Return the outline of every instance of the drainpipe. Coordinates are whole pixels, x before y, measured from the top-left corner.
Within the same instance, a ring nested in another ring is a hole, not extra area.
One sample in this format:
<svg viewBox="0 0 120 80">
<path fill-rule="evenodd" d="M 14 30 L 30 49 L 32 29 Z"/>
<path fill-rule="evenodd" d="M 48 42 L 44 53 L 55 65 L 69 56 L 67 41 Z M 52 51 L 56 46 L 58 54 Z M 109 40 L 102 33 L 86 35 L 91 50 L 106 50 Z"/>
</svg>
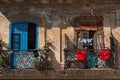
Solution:
<svg viewBox="0 0 120 80">
<path fill-rule="evenodd" d="M 62 62 L 62 30 L 60 26 L 60 62 Z"/>
</svg>

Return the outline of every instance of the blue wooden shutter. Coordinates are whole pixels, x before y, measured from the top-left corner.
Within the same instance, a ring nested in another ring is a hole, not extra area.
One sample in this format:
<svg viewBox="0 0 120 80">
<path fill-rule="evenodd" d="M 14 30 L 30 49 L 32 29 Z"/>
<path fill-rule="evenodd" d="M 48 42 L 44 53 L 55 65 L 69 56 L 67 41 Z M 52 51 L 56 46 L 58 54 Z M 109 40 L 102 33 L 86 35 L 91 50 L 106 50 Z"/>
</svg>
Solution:
<svg viewBox="0 0 120 80">
<path fill-rule="evenodd" d="M 15 34 L 19 34 L 20 35 L 20 39 L 18 40 L 21 40 L 17 42 L 20 42 L 20 50 L 27 50 L 28 48 L 28 24 L 23 22 L 19 23 L 13 24 L 12 28 L 13 26 L 12 31 L 12 33 Z M 16 49 L 15 46 L 14 49 Z M 11 43 L 14 44 L 16 43 Z M 13 40 L 14 40 L 14 39 L 13 38 Z"/>
</svg>

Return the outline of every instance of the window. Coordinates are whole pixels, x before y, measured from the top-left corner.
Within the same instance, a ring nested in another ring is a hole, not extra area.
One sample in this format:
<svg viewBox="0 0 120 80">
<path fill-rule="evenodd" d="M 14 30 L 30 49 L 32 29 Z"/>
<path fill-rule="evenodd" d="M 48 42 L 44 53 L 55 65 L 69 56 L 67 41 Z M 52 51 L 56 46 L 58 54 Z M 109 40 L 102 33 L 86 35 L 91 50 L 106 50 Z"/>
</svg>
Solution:
<svg viewBox="0 0 120 80">
<path fill-rule="evenodd" d="M 92 30 L 88 31 L 79 31 L 78 34 L 80 36 L 77 37 L 78 41 L 77 40 L 78 45 L 78 49 L 84 49 L 85 48 L 90 49 L 94 49 L 93 46 L 93 41 L 94 33 L 97 31 L 93 31 Z"/>
</svg>

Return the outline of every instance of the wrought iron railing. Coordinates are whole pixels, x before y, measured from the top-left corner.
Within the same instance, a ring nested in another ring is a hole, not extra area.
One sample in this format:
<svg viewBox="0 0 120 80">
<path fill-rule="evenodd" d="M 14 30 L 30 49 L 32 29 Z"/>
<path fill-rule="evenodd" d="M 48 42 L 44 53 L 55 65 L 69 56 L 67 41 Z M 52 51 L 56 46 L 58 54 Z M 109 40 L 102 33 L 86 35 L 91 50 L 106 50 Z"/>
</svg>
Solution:
<svg viewBox="0 0 120 80">
<path fill-rule="evenodd" d="M 53 69 L 52 66 L 50 56 L 49 58 L 50 50 L 48 49 L 42 49 L 44 50 L 38 49 L 40 50 L 27 50 L 29 51 L 21 50 L 0 50 L 0 69 L 14 68 L 17 69 L 15 68 L 21 69 L 32 68 L 36 68 L 40 70 L 46 70 Z M 96 64 L 91 65 L 93 66 L 89 65 L 90 63 L 88 58 L 88 62 L 78 61 L 76 58 L 76 50 L 66 49 L 64 50 L 65 58 L 65 63 L 64 68 L 66 69 L 71 67 L 72 64 L 75 68 L 83 69 L 84 68 L 101 68 L 108 67 L 113 68 L 114 64 L 115 63 L 112 63 L 114 59 L 112 55 L 110 55 L 110 60 L 107 61 L 103 60 L 99 60 L 98 56 L 94 55 L 93 54 L 89 56 L 88 54 L 88 56 L 90 59 L 91 60 L 95 61 Z M 93 50 L 87 50 L 87 52 L 90 52 Z M 98 53 L 93 53 L 96 54 Z M 90 54 L 92 53 L 88 53 Z M 75 63 L 75 67 L 74 65 Z"/>
<path fill-rule="evenodd" d="M 93 51 L 95 50 L 88 49 L 84 51 L 86 51 L 86 55 L 83 56 L 83 54 L 79 56 L 81 57 L 79 58 L 82 58 L 81 62 L 79 59 L 78 61 L 76 56 L 77 56 L 76 52 L 77 54 L 77 50 L 65 49 L 64 52 L 65 59 L 65 63 L 64 68 L 66 69 L 72 67 L 73 67 L 73 63 L 74 63 L 74 67 L 79 69 L 83 68 L 81 69 L 86 68 L 84 69 L 88 68 L 86 69 L 95 68 L 114 68 L 114 56 L 112 55 L 112 51 L 108 50 L 110 51 L 110 54 L 106 57 L 105 58 L 107 60 L 104 60 L 104 58 L 102 60 L 101 57 L 98 56 L 100 56 L 98 52 L 100 51 L 101 50 L 97 50 Z M 85 61 L 83 61 L 83 58 L 85 58 Z M 106 50 L 108 49 L 104 49 L 102 50 Z M 102 55 L 103 57 L 106 55 Z M 82 51 L 83 51 L 83 50 L 79 50 Z M 96 52 L 94 51 L 96 51 L 98 51 Z M 108 58 L 110 59 L 107 59 Z"/>
<path fill-rule="evenodd" d="M 43 49 L 38 49 L 40 50 L 26 50 L 28 51 L 24 50 L 0 50 L 0 68 L 3 69 L 11 68 L 16 69 L 23 69 L 30 68 L 28 69 L 32 68 L 36 68 L 40 70 L 44 70 L 47 69 L 45 70 L 51 69 L 49 58 L 49 50 L 45 49 L 41 50 Z"/>
</svg>

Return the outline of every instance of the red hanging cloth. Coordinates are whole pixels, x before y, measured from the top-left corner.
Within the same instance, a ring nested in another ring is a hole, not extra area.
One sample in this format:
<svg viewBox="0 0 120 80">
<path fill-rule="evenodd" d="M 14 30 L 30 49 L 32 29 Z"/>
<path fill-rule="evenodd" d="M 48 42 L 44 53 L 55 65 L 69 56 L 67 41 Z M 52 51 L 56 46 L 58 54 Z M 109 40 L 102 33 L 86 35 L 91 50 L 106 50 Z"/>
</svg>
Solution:
<svg viewBox="0 0 120 80">
<path fill-rule="evenodd" d="M 76 59 L 79 61 L 84 61 L 82 62 L 86 61 L 86 56 L 87 52 L 84 50 L 80 51 L 79 49 L 76 53 Z"/>
<path fill-rule="evenodd" d="M 99 58 L 102 60 L 109 60 L 110 58 L 110 51 L 108 50 L 102 50 L 98 52 Z"/>
</svg>

